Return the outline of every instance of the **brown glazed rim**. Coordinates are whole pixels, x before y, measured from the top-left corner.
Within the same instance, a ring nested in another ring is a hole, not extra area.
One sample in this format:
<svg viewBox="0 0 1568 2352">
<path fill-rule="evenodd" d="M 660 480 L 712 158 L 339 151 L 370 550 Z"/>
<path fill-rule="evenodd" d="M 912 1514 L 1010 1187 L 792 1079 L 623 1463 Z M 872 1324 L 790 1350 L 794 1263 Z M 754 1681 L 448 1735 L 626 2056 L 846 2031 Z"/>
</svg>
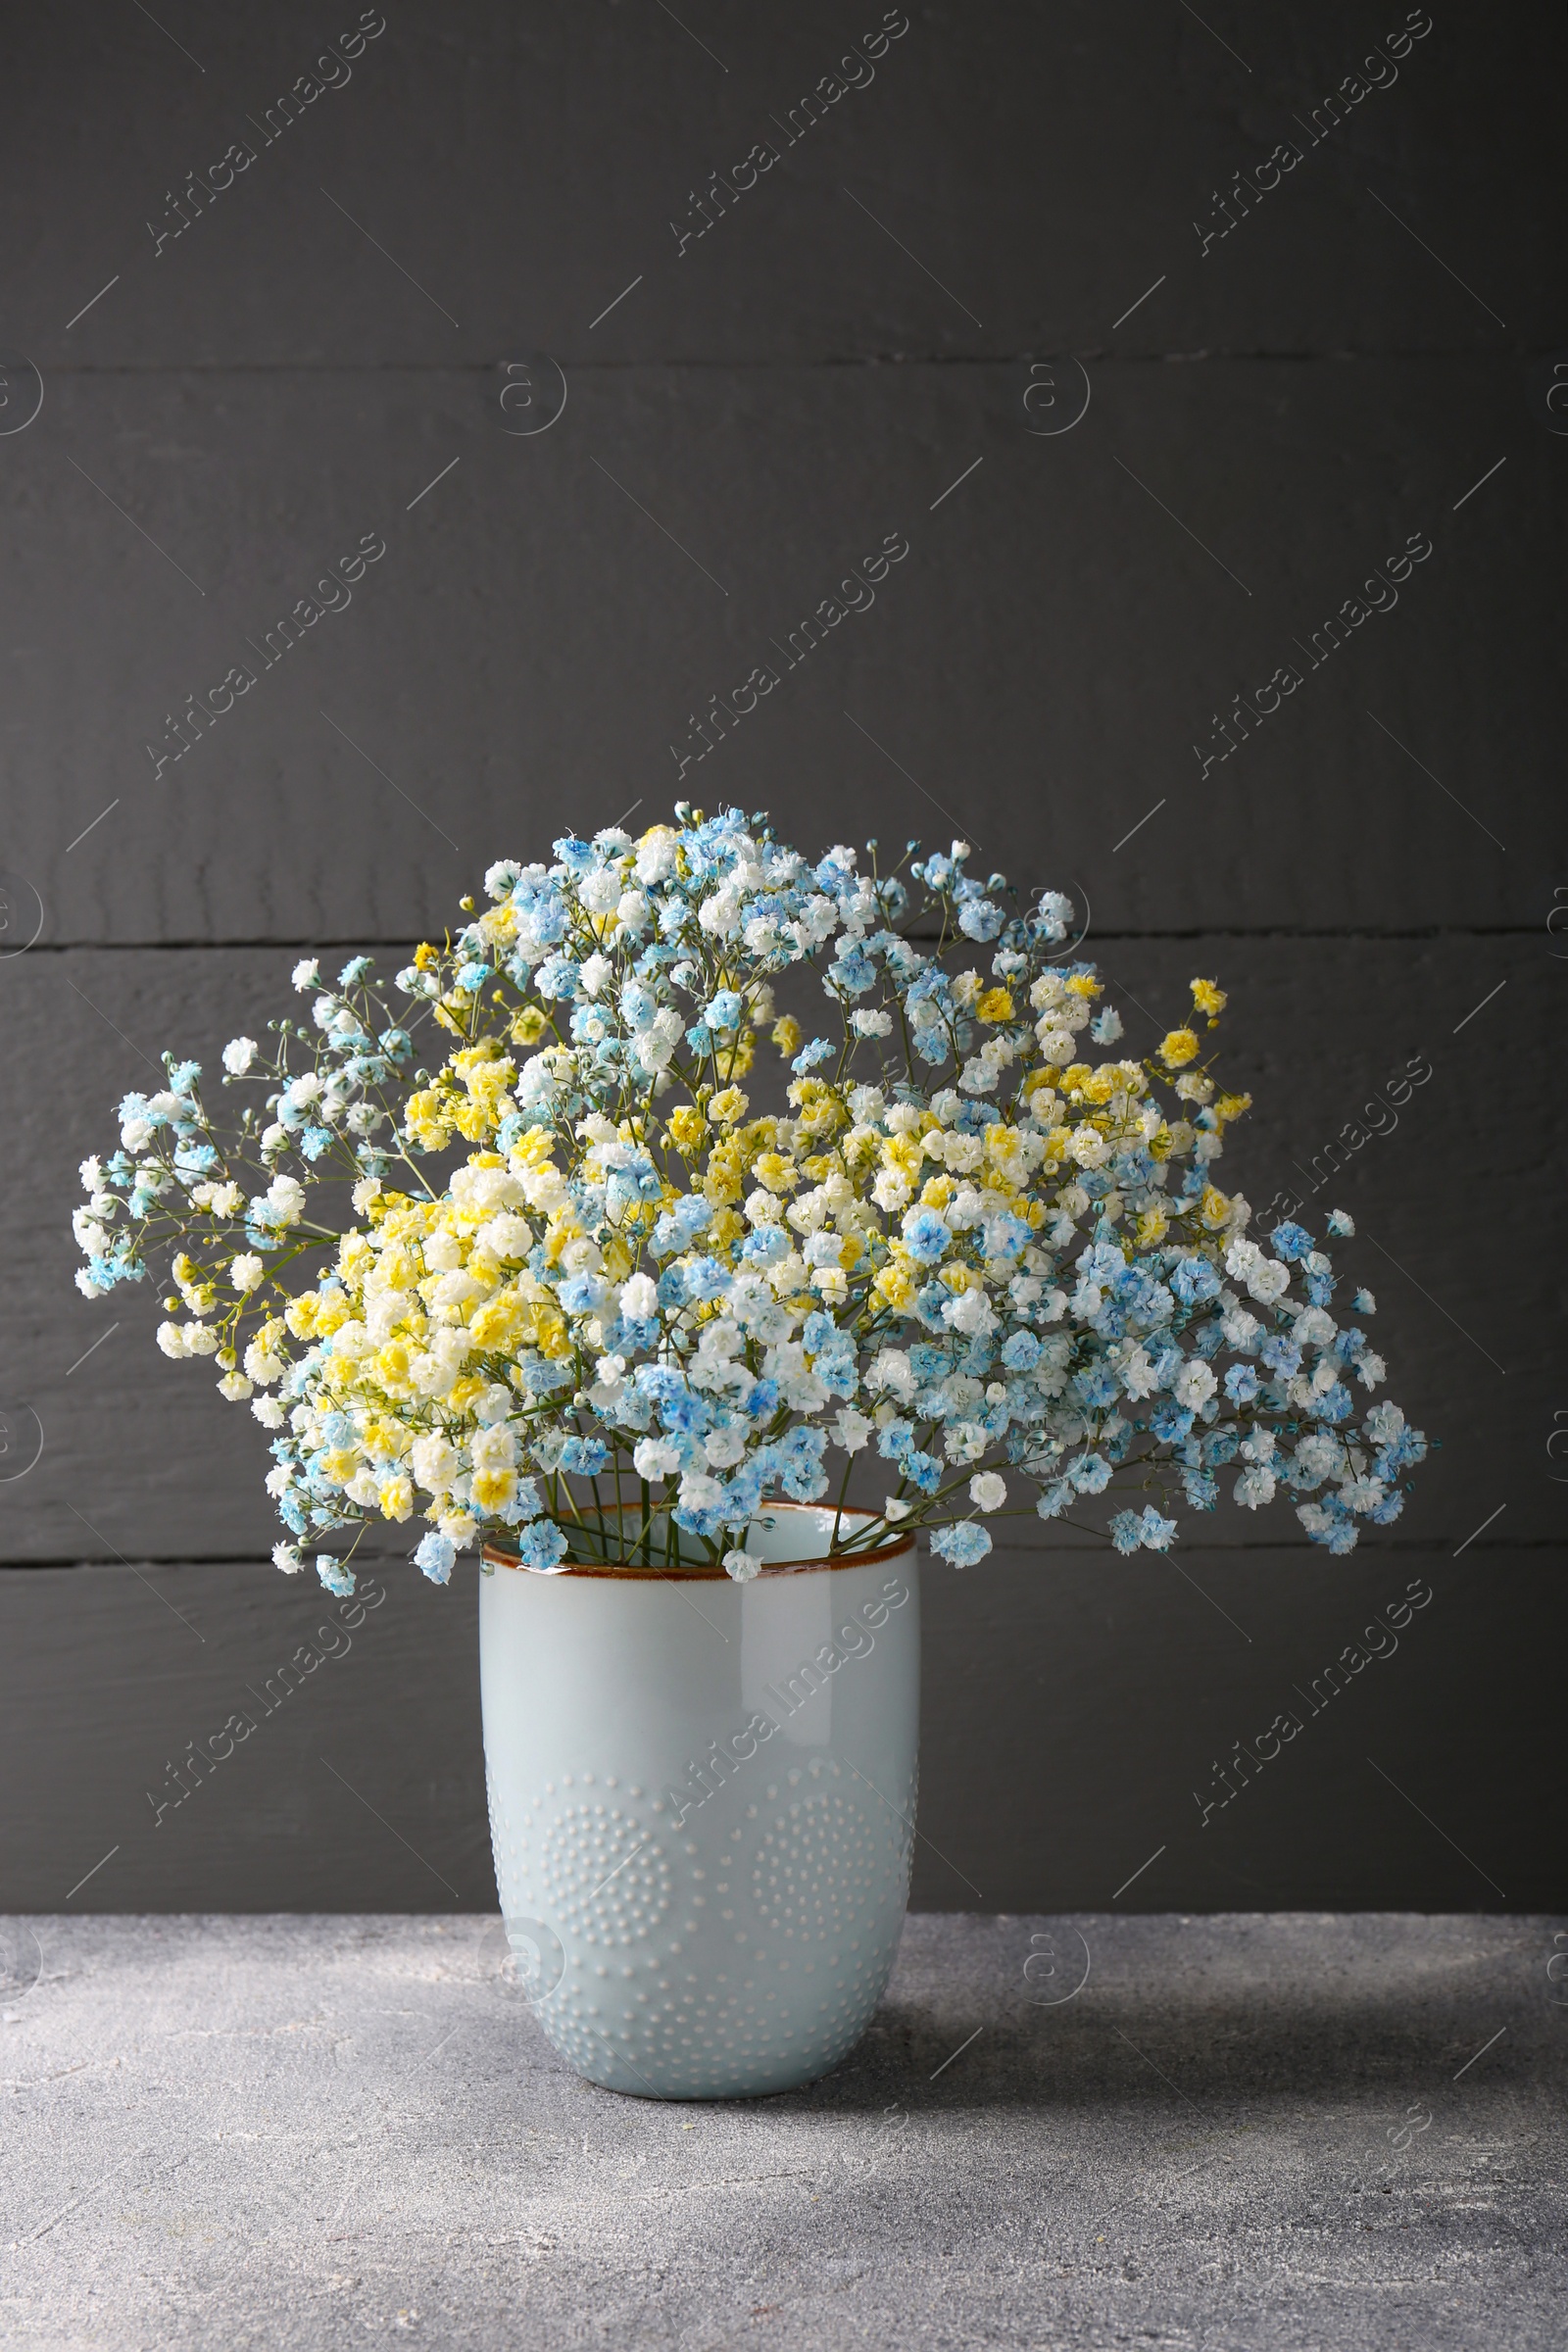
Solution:
<svg viewBox="0 0 1568 2352">
<path fill-rule="evenodd" d="M 659 1565 L 569 1561 L 552 1574 L 631 1582 L 662 1581 L 734 1581 L 720 1564 L 709 1563 L 664 1567 Z M 884 1564 L 913 1552 L 915 1540 L 914 1531 L 865 1551 L 836 1556 L 823 1555 L 794 1561 L 762 1563 L 759 1575 L 763 1578 Z M 507 1552 L 486 1540 L 480 1550 L 484 1563 L 529 1573 L 518 1555 Z M 777 1513 L 823 1509 L 823 1505 L 781 1502 L 761 1505 L 762 1512 Z M 612 1516 L 617 1506 L 623 1514 L 639 1505 L 606 1506 L 606 1517 Z"/>
</svg>

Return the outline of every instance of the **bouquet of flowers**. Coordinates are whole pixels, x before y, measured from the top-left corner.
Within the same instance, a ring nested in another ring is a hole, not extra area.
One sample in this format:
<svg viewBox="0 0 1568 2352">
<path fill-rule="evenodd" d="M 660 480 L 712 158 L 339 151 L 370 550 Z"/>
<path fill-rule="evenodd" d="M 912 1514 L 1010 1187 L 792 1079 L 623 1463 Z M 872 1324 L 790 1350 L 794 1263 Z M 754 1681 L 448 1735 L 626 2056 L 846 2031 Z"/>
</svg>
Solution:
<svg viewBox="0 0 1568 2352">
<path fill-rule="evenodd" d="M 1363 1329 L 1329 1313 L 1336 1279 L 1324 1242 L 1291 1221 L 1251 1240 L 1248 1201 L 1213 1182 L 1227 1128 L 1250 1104 L 1210 1077 L 1197 1024 L 1214 1028 L 1227 999 L 1210 979 L 1192 981 L 1193 1009 L 1146 1058 L 1113 1057 L 1123 1022 L 1068 940 L 1069 901 L 970 875 L 967 843 L 882 868 L 875 843 L 807 861 L 757 817 L 675 807 L 676 824 L 558 840 L 552 865 L 497 862 L 456 940 L 419 947 L 389 999 L 359 955 L 327 985 L 312 957 L 292 972 L 311 1011 L 223 1048 L 232 1115 L 208 1108 L 198 1064 L 166 1055 L 167 1089 L 121 1102 L 121 1149 L 84 1161 L 78 1287 L 93 1298 L 172 1255 L 164 1353 L 216 1361 L 219 1389 L 273 1433 L 268 1487 L 290 1533 L 272 1556 L 295 1573 L 306 1542 L 418 1516 L 417 1566 L 444 1584 L 461 1549 L 486 1539 L 542 1572 L 575 1559 L 758 1571 L 746 1536 L 770 1496 L 845 1501 L 856 1457 L 884 1466 L 876 1514 L 832 1521 L 839 1555 L 918 1525 L 957 1567 L 991 1550 L 987 1520 L 1024 1510 L 1105 1534 L 1120 1553 L 1171 1545 L 1179 1504 L 1210 1511 L 1233 1465 L 1232 1499 L 1254 1511 L 1287 1487 L 1309 1538 L 1341 1553 L 1402 1509 L 1400 1475 L 1426 1448 L 1393 1401 L 1370 1402 L 1386 1373 Z M 764 1033 L 787 1064 L 786 1110 L 753 1116 L 748 1091 Z M 776 1009 L 773 985 L 799 966 L 821 984 L 822 1035 Z M 328 1590 L 354 1589 L 342 1544 L 316 1559 Z M 1097 1497 L 1133 1496 L 1098 1527 Z"/>
</svg>

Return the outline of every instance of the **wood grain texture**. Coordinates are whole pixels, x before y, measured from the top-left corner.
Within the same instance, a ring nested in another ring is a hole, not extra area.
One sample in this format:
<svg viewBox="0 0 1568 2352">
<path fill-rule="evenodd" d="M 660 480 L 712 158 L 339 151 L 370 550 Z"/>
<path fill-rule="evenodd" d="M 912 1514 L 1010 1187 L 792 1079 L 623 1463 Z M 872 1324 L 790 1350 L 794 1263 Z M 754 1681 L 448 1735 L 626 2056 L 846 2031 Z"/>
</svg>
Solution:
<svg viewBox="0 0 1568 2352">
<path fill-rule="evenodd" d="M 934 1580 L 921 1902 L 1100 1905 L 1162 1839 L 1169 1855 L 1126 1896 L 1171 1906 L 1561 1900 L 1541 1735 L 1560 1537 L 1560 1087 L 1568 841 L 1556 777 L 1567 437 L 1544 403 L 1561 330 L 1550 293 L 1563 164 L 1551 106 L 1568 33 L 1517 0 L 1397 41 L 1407 10 L 917 3 L 883 50 L 880 7 L 654 9 L 641 0 L 412 1 L 357 48 L 358 12 L 100 11 L 67 0 L 10 28 L 7 343 L 0 356 L 6 750 L 0 971 L 9 1087 L 1 1143 L 0 1423 L 44 1432 L 36 1467 L 0 1475 L 0 1721 L 10 1741 L 2 1901 L 49 1905 L 117 1841 L 84 1902 L 396 1907 L 448 1899 L 405 1837 L 469 1904 L 492 1900 L 479 1789 L 470 1591 L 434 1594 L 391 1548 L 382 1609 L 160 1830 L 138 1826 L 147 1777 L 322 1606 L 271 1571 L 260 1433 L 151 1346 L 154 1297 L 79 1301 L 67 1224 L 79 1161 L 166 1044 L 204 1058 L 280 1005 L 300 947 L 372 948 L 390 970 L 495 858 L 686 795 L 766 808 L 804 845 L 965 833 L 1021 882 L 1071 889 L 1140 1051 L 1203 971 L 1231 990 L 1227 1075 L 1256 1099 L 1220 1170 L 1258 1209 L 1350 1207 L 1394 1393 L 1439 1441 L 1396 1537 L 1340 1563 L 1301 1545 L 1288 1509 L 1202 1522 L 1171 1561 L 1126 1563 L 1030 1521 L 981 1577 Z M 1183 1829 L 1195 1777 L 1287 1702 L 1270 1696 L 1408 1572 L 1438 1594 L 1396 1656 L 1374 1665 L 1203 1833 Z M 791 666 L 790 632 L 889 531 L 910 541 L 874 601 Z M 779 688 L 701 759 L 693 718 L 765 661 Z M 348 63 L 286 127 L 277 104 L 332 37 Z M 856 40 L 872 53 L 863 86 L 800 107 Z M 1432 543 L 1391 601 L 1362 584 L 1415 533 Z M 189 710 L 233 672 L 255 679 L 216 722 Z M 1385 602 L 1323 651 L 1323 624 L 1363 594 Z M 779 159 L 737 195 L 735 166 L 769 139 Z M 1388 1082 L 1416 1059 L 1432 1072 L 1392 1114 Z M 239 140 L 254 158 L 216 195 L 213 167 Z M 1331 131 L 1322 101 L 1376 73 Z M 1363 1740 L 1439 1834 L 1364 1765 Z M 1283 665 L 1300 684 L 1256 716 Z M 1300 156 L 1259 197 L 1282 141 Z"/>
<path fill-rule="evenodd" d="M 1006 1551 L 965 1575 L 927 1559 L 922 1771 L 913 1899 L 916 1909 L 1108 1908 L 1127 1879 L 1125 1908 L 1541 1909 L 1560 1857 L 1530 1795 L 1549 1779 L 1550 1661 L 1566 1631 L 1560 1578 L 1542 1555 L 1480 1544 L 1456 1563 L 1425 1546 L 1382 1544 L 1348 1562 L 1258 1548 L 1120 1560 L 1106 1553 Z M 44 1568 L 0 1576 L 0 1640 L 8 1673 L 0 1750 L 8 1802 L 0 1838 L 0 1879 L 10 1910 L 480 1910 L 494 1907 L 478 1730 L 475 1569 L 438 1592 L 402 1560 L 382 1559 L 362 1573 L 363 1614 L 261 1564 Z M 1488 1721 L 1486 1772 L 1473 1751 L 1477 1721 Z"/>
<path fill-rule="evenodd" d="M 826 102 L 808 130 L 789 113 L 886 14 L 812 1 L 782 14 L 717 0 L 697 15 L 585 0 L 394 7 L 342 86 L 307 103 L 286 131 L 266 111 L 318 57 L 333 20 L 294 0 L 260 17 L 129 12 L 110 23 L 82 0 L 18 23 L 11 69 L 27 101 L 12 130 L 15 182 L 36 199 L 23 214 L 12 314 L 39 337 L 38 363 L 83 351 L 93 363 L 273 366 L 488 360 L 514 338 L 570 356 L 793 361 L 914 352 L 1289 350 L 1538 347 L 1558 332 L 1548 223 L 1562 209 L 1552 90 L 1564 65 L 1564 26 L 1515 0 L 1468 17 L 1447 11 L 1326 138 L 1311 114 L 1410 13 L 1403 5 L 1149 11 L 1134 0 L 1072 0 L 1057 8 L 918 0 L 866 86 Z M 1303 160 L 1205 253 L 1200 231 L 1224 228 L 1213 199 L 1289 139 Z M 767 140 L 780 156 L 749 192 L 718 198 L 707 235 L 691 200 Z M 238 140 L 257 158 L 215 199 L 193 184 Z M 122 280 L 67 338 L 66 322 L 115 271 Z M 1162 273 L 1168 282 L 1118 328 L 1112 323 Z M 596 328 L 592 320 L 638 275 L 644 282 Z M 189 189 L 187 229 L 171 202 Z"/>
<path fill-rule="evenodd" d="M 1561 975 L 1544 936 L 1373 941 L 1233 937 L 1106 940 L 1099 949 L 1111 999 L 1124 1010 L 1129 1048 L 1147 1052 L 1184 1006 L 1191 974 L 1216 976 L 1232 996 L 1222 1031 L 1225 1077 L 1255 1097 L 1218 1167 L 1221 1180 L 1275 1222 L 1291 1200 L 1318 1231 L 1329 1206 L 1348 1207 L 1362 1231 L 1343 1256 L 1348 1291 L 1364 1283 L 1378 1303 L 1368 1327 L 1390 1366 L 1390 1391 L 1440 1444 L 1419 1474 L 1403 1533 L 1455 1545 L 1501 1504 L 1504 1541 L 1544 1543 L 1560 1534 L 1562 1493 L 1546 1450 L 1557 1401 L 1552 1337 L 1562 1314 L 1561 1266 L 1527 1250 L 1496 1251 L 1479 1288 L 1469 1236 L 1503 1199 L 1523 1233 L 1549 1228 L 1564 1143 L 1562 1102 L 1546 1100 L 1533 1118 L 1497 1122 L 1481 1164 L 1471 1125 L 1477 1080 L 1498 1055 L 1545 1067 L 1555 1048 Z M 72 1287 L 78 1256 L 68 1227 L 79 1158 L 114 1140 L 110 1106 L 166 1045 L 216 1069 L 222 1041 L 290 1000 L 284 952 L 234 949 L 33 952 L 1 968 L 16 1100 L 53 1109 L 10 1124 L 0 1155 L 14 1251 L 0 1318 L 7 1369 L 4 1402 L 32 1404 L 44 1425 L 44 1453 L 26 1477 L 0 1486 L 0 1560 L 258 1557 L 277 1534 L 261 1483 L 266 1442 L 246 1409 L 221 1403 L 206 1365 L 170 1365 L 152 1346 L 162 1296 L 152 1281 L 88 1303 Z M 1283 1501 L 1255 1519 L 1232 1513 L 1214 1523 L 1213 1540 L 1227 1546 L 1294 1540 L 1299 1532 Z M 1431 1074 L 1401 1095 L 1389 1082 L 1415 1064 Z M 63 1062 L 73 1075 L 66 1098 L 55 1095 Z"/>
<path fill-rule="evenodd" d="M 402 938 L 443 921 L 496 854 L 539 855 L 564 825 L 666 811 L 676 793 L 772 810 L 791 837 L 898 840 L 964 829 L 1025 886 L 1073 877 L 1103 928 L 1404 929 L 1544 924 L 1563 828 L 1541 772 L 1540 699 L 1560 669 L 1559 448 L 1482 358 L 1210 361 L 1168 368 L 1091 363 L 1092 404 L 1071 432 L 1043 438 L 1028 429 L 1028 367 L 635 368 L 569 372 L 569 405 L 545 434 L 508 435 L 498 371 L 121 371 L 66 376 L 0 474 L 19 631 L 8 717 L 17 790 L 6 862 L 41 896 L 50 942 Z M 910 543 L 870 603 L 800 657 L 790 637 L 889 532 Z M 1324 626 L 1414 534 L 1433 551 L 1336 647 Z M 763 662 L 780 683 L 710 751 L 694 725 Z M 354 581 L 320 585 L 368 533 L 387 550 Z M 233 706 L 193 722 L 188 698 Z"/>
</svg>

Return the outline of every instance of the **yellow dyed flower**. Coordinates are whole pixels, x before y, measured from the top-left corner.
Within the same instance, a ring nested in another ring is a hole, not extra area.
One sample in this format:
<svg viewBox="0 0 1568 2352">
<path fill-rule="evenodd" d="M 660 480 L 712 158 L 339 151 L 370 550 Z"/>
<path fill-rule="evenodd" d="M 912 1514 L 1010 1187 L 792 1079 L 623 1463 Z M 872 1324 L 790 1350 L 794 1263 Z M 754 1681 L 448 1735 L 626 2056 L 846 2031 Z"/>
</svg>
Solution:
<svg viewBox="0 0 1568 2352">
<path fill-rule="evenodd" d="M 400 1475 L 386 1481 L 378 1491 L 378 1503 L 383 1516 L 401 1522 L 409 1518 L 414 1508 L 415 1493 L 411 1479 Z"/>
<path fill-rule="evenodd" d="M 778 1195 L 791 1191 L 799 1183 L 799 1172 L 791 1161 L 775 1151 L 769 1151 L 760 1154 L 756 1161 L 754 1171 L 759 1183 L 769 1192 Z"/>
<path fill-rule="evenodd" d="M 701 1146 L 708 1129 L 702 1110 L 693 1104 L 685 1104 L 678 1107 L 670 1114 L 667 1131 L 670 1142 L 683 1152 L 689 1152 Z"/>
<path fill-rule="evenodd" d="M 792 1056 L 799 1052 L 803 1039 L 803 1033 L 799 1021 L 792 1015 L 785 1015 L 775 1022 L 771 1031 L 771 1041 L 783 1055 Z"/>
<path fill-rule="evenodd" d="M 472 1477 L 471 1490 L 473 1501 L 485 1510 L 496 1510 L 513 1500 L 516 1488 L 515 1473 L 510 1469 L 495 1468 L 477 1471 Z"/>
<path fill-rule="evenodd" d="M 414 957 L 415 967 L 422 972 L 436 968 L 440 960 L 440 952 L 428 943 L 422 943 L 416 947 Z"/>
<path fill-rule="evenodd" d="M 1208 1228 L 1217 1230 L 1226 1224 L 1231 1214 L 1231 1202 L 1227 1196 L 1212 1185 L 1206 1185 L 1200 1198 L 1200 1212 L 1202 1221 Z"/>
<path fill-rule="evenodd" d="M 1236 1095 L 1226 1094 L 1220 1096 L 1213 1105 L 1215 1115 L 1223 1125 L 1243 1115 L 1251 1105 L 1250 1094 Z"/>
<path fill-rule="evenodd" d="M 545 1032 L 548 1025 L 547 1016 L 538 1005 L 525 1005 L 517 1011 L 511 1024 L 509 1034 L 513 1041 L 524 1047 L 532 1047 Z"/>
<path fill-rule="evenodd" d="M 1194 978 L 1191 983 L 1191 989 L 1196 1008 L 1207 1016 L 1209 1026 L 1214 1026 L 1218 1016 L 1228 1002 L 1227 995 L 1212 981 L 1202 978 Z"/>
<path fill-rule="evenodd" d="M 409 1129 L 419 1143 L 428 1151 L 440 1151 L 451 1142 L 451 1129 L 442 1116 L 442 1102 L 433 1089 L 420 1089 L 410 1098 L 406 1116 Z"/>
<path fill-rule="evenodd" d="M 893 1258 L 877 1275 L 872 1285 L 873 1292 L 887 1305 L 899 1311 L 912 1305 L 919 1287 L 914 1271 L 906 1260 Z"/>
<path fill-rule="evenodd" d="M 745 1117 L 749 1106 L 749 1099 L 738 1087 L 730 1086 L 712 1098 L 709 1105 L 710 1116 L 716 1122 L 731 1127 Z"/>
<path fill-rule="evenodd" d="M 1152 1205 L 1139 1214 L 1136 1227 L 1136 1239 L 1141 1248 L 1156 1246 L 1164 1237 L 1168 1229 L 1168 1219 L 1163 1210 Z"/>
<path fill-rule="evenodd" d="M 975 1007 L 976 1016 L 984 1023 L 995 1024 L 1012 1019 L 1014 1012 L 1014 1004 L 1010 994 L 1004 987 L 995 987 L 981 996 Z"/>
<path fill-rule="evenodd" d="M 1180 1068 L 1191 1062 L 1199 1053 L 1199 1044 L 1193 1030 L 1183 1027 L 1169 1032 L 1162 1041 L 1159 1050 L 1160 1057 L 1170 1069 Z"/>
</svg>

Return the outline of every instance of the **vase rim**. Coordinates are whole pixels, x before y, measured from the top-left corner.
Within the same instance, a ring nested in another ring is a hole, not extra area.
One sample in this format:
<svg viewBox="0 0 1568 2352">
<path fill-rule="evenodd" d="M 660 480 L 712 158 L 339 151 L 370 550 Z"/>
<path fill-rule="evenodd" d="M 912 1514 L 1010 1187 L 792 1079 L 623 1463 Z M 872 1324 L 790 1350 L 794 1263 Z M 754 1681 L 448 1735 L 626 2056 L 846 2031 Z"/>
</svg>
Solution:
<svg viewBox="0 0 1568 2352">
<path fill-rule="evenodd" d="M 646 1583 L 651 1580 L 735 1582 L 721 1564 L 706 1561 L 667 1567 L 655 1564 L 574 1560 L 568 1557 L 547 1574 Z M 869 1549 L 846 1554 L 813 1554 L 791 1560 L 763 1561 L 759 1572 L 760 1579 L 883 1564 L 911 1553 L 915 1547 L 915 1530 L 903 1535 L 891 1534 L 888 1540 Z M 486 1539 L 481 1545 L 481 1561 L 492 1567 L 504 1567 L 535 1575 L 518 1555 Z M 810 1513 L 814 1518 L 829 1515 L 833 1506 L 770 1500 L 755 1515 Z M 847 1507 L 836 1515 L 845 1525 L 873 1523 L 883 1515 L 866 1509 Z M 605 1505 L 606 1517 L 634 1511 L 640 1505 Z"/>
</svg>

